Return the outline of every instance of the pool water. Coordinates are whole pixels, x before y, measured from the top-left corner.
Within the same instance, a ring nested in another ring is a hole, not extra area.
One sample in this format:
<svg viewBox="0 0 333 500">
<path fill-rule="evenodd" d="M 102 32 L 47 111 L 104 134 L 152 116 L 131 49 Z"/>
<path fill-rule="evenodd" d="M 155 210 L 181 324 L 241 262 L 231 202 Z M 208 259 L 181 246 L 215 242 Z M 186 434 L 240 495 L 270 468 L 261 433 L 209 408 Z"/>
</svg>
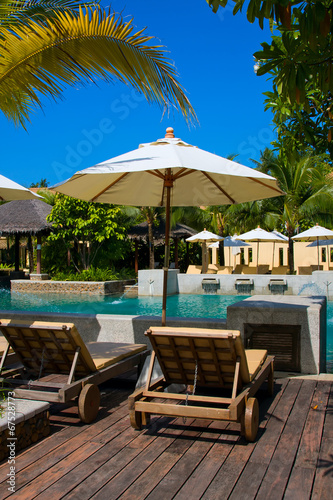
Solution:
<svg viewBox="0 0 333 500">
<path fill-rule="evenodd" d="M 134 315 L 148 315 L 161 316 L 162 306 L 162 297 L 156 297 L 125 298 L 110 296 L 101 296 L 81 294 L 58 294 L 53 293 L 31 294 L 0 290 L 0 310 L 24 310 L 45 312 L 66 313 L 105 314 Z M 178 317 L 195 317 L 226 318 L 228 306 L 249 296 L 194 295 L 172 295 L 167 298 L 167 316 Z"/>
<path fill-rule="evenodd" d="M 101 314 L 111 314 L 140 316 L 145 315 L 161 316 L 162 302 L 161 297 L 142 297 L 129 299 L 111 296 L 95 296 L 83 294 L 27 294 L 5 290 L 0 290 L 0 310 L 24 310 L 44 312 L 66 313 Z M 227 318 L 227 306 L 249 297 L 244 295 L 229 296 L 221 295 L 180 295 L 169 296 L 167 300 L 167 316 L 174 317 Z M 327 311 L 327 371 L 333 374 L 333 302 L 329 300 Z"/>
</svg>

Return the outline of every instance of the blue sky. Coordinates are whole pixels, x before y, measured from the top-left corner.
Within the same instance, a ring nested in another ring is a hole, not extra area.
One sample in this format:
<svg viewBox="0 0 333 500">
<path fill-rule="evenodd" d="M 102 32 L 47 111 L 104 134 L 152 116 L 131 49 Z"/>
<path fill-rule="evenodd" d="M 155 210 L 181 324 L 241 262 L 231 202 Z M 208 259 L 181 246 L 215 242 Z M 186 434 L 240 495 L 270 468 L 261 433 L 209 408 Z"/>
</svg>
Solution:
<svg viewBox="0 0 333 500">
<path fill-rule="evenodd" d="M 171 0 L 162 3 L 151 0 L 117 0 L 111 4 L 104 0 L 101 4 L 121 13 L 125 19 L 133 17 L 136 28 L 147 27 L 147 33 L 156 37 L 159 44 L 166 46 L 179 74 L 179 81 L 185 89 L 199 119 L 199 124 L 189 128 L 179 112 L 162 118 L 162 111 L 157 105 L 149 104 L 131 88 L 119 83 L 92 85 L 67 89 L 61 101 L 54 102 L 44 98 L 44 110 L 37 110 L 32 115 L 26 131 L 15 126 L 0 114 L 2 146 L 0 154 L 1 174 L 26 186 L 45 178 L 52 184 L 65 180 L 77 171 L 138 147 L 139 143 L 152 141 L 164 136 L 167 125 L 174 127 L 176 136 L 187 142 L 218 155 L 238 154 L 237 161 L 248 166 L 253 166 L 251 158 L 258 159 L 261 151 L 274 139 L 271 112 L 264 112 L 263 93 L 272 87 L 265 77 L 256 77 L 253 68 L 253 52 L 260 49 L 260 43 L 271 38 L 268 29 L 263 31 L 256 25 L 249 24 L 244 14 L 233 16 L 230 8 L 220 10 L 218 14 L 213 14 L 205 0 Z"/>
</svg>

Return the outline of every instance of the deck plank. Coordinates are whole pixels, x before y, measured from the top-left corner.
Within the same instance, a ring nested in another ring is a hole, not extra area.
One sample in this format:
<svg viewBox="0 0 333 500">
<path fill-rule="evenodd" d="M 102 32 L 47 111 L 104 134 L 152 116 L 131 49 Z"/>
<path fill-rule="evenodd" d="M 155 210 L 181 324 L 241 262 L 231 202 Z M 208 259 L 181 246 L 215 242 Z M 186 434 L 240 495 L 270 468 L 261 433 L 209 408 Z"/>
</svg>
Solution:
<svg viewBox="0 0 333 500">
<path fill-rule="evenodd" d="M 330 395 L 327 406 L 320 450 L 319 457 L 316 469 L 316 474 L 312 494 L 312 500 L 328 500 L 332 498 L 333 467 L 333 384 L 331 384 L 330 391 Z"/>
<path fill-rule="evenodd" d="M 196 456 L 201 456 L 213 445 L 213 441 L 220 435 L 216 434 L 201 432 L 211 424 L 211 421 L 198 420 L 193 423 L 194 428 L 191 432 L 191 428 L 184 428 L 179 440 L 175 440 L 164 453 L 157 458 L 147 469 L 122 495 L 123 500 L 136 500 L 145 499 L 160 482 L 170 470 L 186 453 L 188 449 L 193 449 Z M 209 434 L 209 438 L 205 439 L 207 434 Z M 211 440 L 208 443 L 207 439 Z M 185 480 L 183 475 L 183 481 Z M 165 498 L 164 496 L 159 498 Z"/>
<path fill-rule="evenodd" d="M 202 450 L 202 444 L 194 441 L 185 454 L 177 462 L 173 468 L 169 471 L 154 489 L 147 497 L 147 500 L 159 500 L 162 498 L 166 500 L 173 498 L 181 488 L 185 482 L 196 468 L 202 459 L 202 453 L 199 452 Z M 220 436 L 217 442 L 213 445 L 212 450 L 218 443 L 219 449 L 219 460 L 220 466 L 232 448 L 234 444 L 240 437 L 234 433 L 229 434 L 228 430 L 229 424 L 224 422 L 220 422 L 223 432 Z"/>
<path fill-rule="evenodd" d="M 223 491 L 226 499 L 229 497 L 242 474 L 244 468 L 259 445 L 262 447 L 263 451 L 268 447 L 264 445 L 267 436 L 271 440 L 272 432 L 268 432 L 268 424 L 274 424 L 276 421 L 281 422 L 281 417 L 286 415 L 286 409 L 290 410 L 290 405 L 293 404 L 295 398 L 298 393 L 301 382 L 296 383 L 289 385 L 287 379 L 285 379 L 276 384 L 274 398 L 265 400 L 270 403 L 265 410 L 266 417 L 261 420 L 256 443 L 246 443 L 245 440 L 239 440 L 239 446 L 234 447 L 220 469 L 213 481 L 209 486 L 203 496 L 204 500 L 220 500 L 221 491 Z M 261 470 L 261 464 L 257 460 L 256 462 Z"/>
<path fill-rule="evenodd" d="M 0 463 L 1 480 L 0 499 L 10 497 L 14 500 L 80 499 L 167 500 L 176 499 L 233 500 L 240 499 L 326 500 L 332 498 L 333 457 L 333 382 L 284 378 L 277 380 L 275 395 L 268 399 L 263 390 L 257 393 L 260 404 L 260 425 L 257 440 L 248 444 L 239 432 L 239 424 L 188 419 L 185 424 L 181 418 L 152 416 L 150 427 L 137 432 L 130 426 L 127 398 L 134 388 L 133 380 L 116 381 L 103 396 L 98 419 L 91 425 L 82 424 L 78 419 L 76 405 L 53 405 L 51 418 L 52 434 L 40 442 L 18 453 L 16 459 L 16 493 L 9 492 L 6 484 L 7 462 Z"/>
<path fill-rule="evenodd" d="M 123 403 L 120 407 L 115 409 L 110 415 L 106 415 L 103 419 L 103 413 L 93 425 L 86 425 L 78 422 L 78 427 L 71 427 L 71 431 L 67 439 L 57 439 L 57 436 L 50 436 L 49 443 L 52 443 L 48 452 L 42 453 L 44 440 L 39 445 L 35 455 L 35 446 L 31 447 L 22 454 L 22 459 L 17 460 L 16 488 L 17 492 L 30 482 L 39 483 L 39 477 L 44 473 L 48 474 L 48 471 L 54 466 L 66 458 L 71 456 L 73 452 L 80 449 L 83 445 L 98 436 L 101 440 L 105 432 L 105 439 L 108 439 L 109 425 L 116 422 L 128 416 L 127 404 Z M 4 487 L 5 479 L 0 485 L 0 499 L 7 498 L 9 493 Z M 39 491 L 33 493 L 36 495 Z M 21 494 L 25 495 L 22 490 Z M 43 488 L 42 484 L 39 488 Z M 57 442 L 60 443 L 57 447 Z M 32 486 L 27 487 L 32 489 Z"/>
<path fill-rule="evenodd" d="M 278 499 L 282 499 L 286 488 L 287 484 L 297 453 L 298 448 L 310 407 L 313 396 L 316 386 L 316 381 L 310 380 L 306 383 L 302 382 L 301 387 L 282 432 L 278 443 L 268 467 L 268 469 L 258 490 L 257 499 L 261 500 L 269 498 L 273 500 Z"/>
</svg>

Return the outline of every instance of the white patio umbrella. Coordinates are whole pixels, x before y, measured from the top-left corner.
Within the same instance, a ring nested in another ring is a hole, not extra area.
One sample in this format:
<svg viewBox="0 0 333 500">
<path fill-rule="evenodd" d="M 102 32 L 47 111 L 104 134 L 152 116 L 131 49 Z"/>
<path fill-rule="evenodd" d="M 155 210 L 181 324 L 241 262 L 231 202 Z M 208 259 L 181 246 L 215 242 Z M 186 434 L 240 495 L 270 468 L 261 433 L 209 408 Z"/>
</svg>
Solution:
<svg viewBox="0 0 333 500">
<path fill-rule="evenodd" d="M 192 206 L 234 204 L 282 195 L 275 178 L 190 145 L 175 137 L 172 128 L 168 128 L 165 138 L 147 144 L 143 144 L 137 149 L 108 160 L 76 173 L 68 180 L 54 187 L 54 189 L 67 195 L 89 201 L 137 206 L 166 206 L 166 224 L 164 276 L 163 289 L 162 324 L 165 324 L 169 248 L 170 206 Z"/>
<path fill-rule="evenodd" d="M 333 238 L 333 231 L 321 226 L 317 224 L 311 228 L 292 237 L 292 240 L 314 241 L 317 243 L 318 255 L 318 271 L 319 269 L 320 262 L 319 255 L 319 240 L 328 240 Z"/>
<path fill-rule="evenodd" d="M 34 193 L 28 189 L 0 174 L 0 201 L 9 201 L 20 200 L 41 198 L 40 196 Z"/>
<path fill-rule="evenodd" d="M 252 230 L 235 237 L 237 239 L 248 241 L 257 242 L 257 269 L 258 271 L 259 255 L 259 241 L 274 242 L 273 248 L 272 263 L 274 266 L 274 262 L 275 242 L 278 241 L 280 242 L 284 240 L 275 233 L 266 231 L 258 226 L 258 227 Z"/>
<path fill-rule="evenodd" d="M 223 240 L 223 237 L 222 237 L 204 229 L 204 230 L 186 239 L 187 242 L 202 242 L 202 274 L 206 273 L 208 268 L 208 259 L 207 244 L 210 243 L 217 242 Z"/>
</svg>

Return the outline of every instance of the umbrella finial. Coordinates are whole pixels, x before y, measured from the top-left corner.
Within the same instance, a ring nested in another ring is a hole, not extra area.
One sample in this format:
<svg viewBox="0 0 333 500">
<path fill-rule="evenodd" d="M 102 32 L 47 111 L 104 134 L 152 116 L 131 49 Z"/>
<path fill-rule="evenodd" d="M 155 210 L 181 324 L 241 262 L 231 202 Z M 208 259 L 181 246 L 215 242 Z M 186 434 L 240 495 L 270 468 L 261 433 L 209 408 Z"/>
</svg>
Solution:
<svg viewBox="0 0 333 500">
<path fill-rule="evenodd" d="M 174 135 L 174 129 L 172 127 L 168 127 L 166 130 L 166 133 L 165 138 L 172 138 L 176 137 Z"/>
</svg>

